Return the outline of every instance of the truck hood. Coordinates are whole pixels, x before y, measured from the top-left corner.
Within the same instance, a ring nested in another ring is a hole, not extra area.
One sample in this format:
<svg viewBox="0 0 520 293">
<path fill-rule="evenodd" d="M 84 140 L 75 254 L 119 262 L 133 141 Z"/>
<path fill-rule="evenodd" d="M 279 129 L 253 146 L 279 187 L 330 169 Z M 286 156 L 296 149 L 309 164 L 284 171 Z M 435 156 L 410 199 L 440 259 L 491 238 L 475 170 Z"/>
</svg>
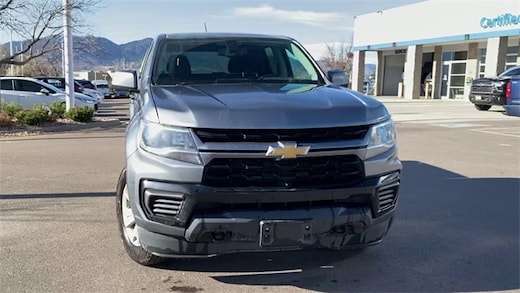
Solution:
<svg viewBox="0 0 520 293">
<path fill-rule="evenodd" d="M 486 77 L 475 79 L 473 81 L 474 84 L 485 83 L 483 84 L 490 83 L 497 81 L 506 81 L 511 79 L 511 76 L 502 76 L 500 77 Z"/>
<path fill-rule="evenodd" d="M 388 119 L 390 115 L 382 103 L 374 99 L 348 89 L 334 86 L 322 86 L 303 84 L 287 84 L 256 83 L 252 84 L 216 84 L 194 85 L 160 86 L 151 86 L 150 92 L 156 107 L 158 117 L 160 124 L 189 127 L 204 128 L 238 128 L 249 129 L 260 128 L 271 129 L 294 128 L 310 128 L 344 126 L 376 123 Z"/>
</svg>

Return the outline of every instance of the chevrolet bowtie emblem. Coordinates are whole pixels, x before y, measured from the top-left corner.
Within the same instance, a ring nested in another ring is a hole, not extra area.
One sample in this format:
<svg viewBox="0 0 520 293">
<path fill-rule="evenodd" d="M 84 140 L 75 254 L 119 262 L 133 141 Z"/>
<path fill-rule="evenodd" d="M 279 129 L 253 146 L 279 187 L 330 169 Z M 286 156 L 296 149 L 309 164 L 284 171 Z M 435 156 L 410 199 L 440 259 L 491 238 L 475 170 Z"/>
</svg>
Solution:
<svg viewBox="0 0 520 293">
<path fill-rule="evenodd" d="M 297 146 L 296 142 L 278 142 L 278 146 L 269 146 L 269 147 L 265 155 L 271 157 L 277 157 L 281 159 L 293 159 L 298 156 L 307 155 L 311 146 L 301 147 Z"/>
</svg>

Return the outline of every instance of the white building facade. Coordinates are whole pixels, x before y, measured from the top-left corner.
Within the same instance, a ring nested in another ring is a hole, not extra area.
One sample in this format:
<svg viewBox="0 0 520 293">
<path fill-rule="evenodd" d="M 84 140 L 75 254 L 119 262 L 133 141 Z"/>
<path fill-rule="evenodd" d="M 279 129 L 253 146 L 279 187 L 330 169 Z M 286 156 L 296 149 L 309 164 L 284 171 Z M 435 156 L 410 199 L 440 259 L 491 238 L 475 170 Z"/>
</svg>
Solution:
<svg viewBox="0 0 520 293">
<path fill-rule="evenodd" d="M 506 69 L 520 64 L 520 0 L 432 0 L 376 12 L 355 17 L 354 38 L 354 63 L 352 77 L 352 89 L 363 92 L 364 70 L 366 52 L 377 52 L 378 65 L 376 70 L 374 96 L 401 96 L 407 99 L 417 99 L 423 97 L 438 99 L 468 99 L 471 81 L 477 77 L 494 76 Z"/>
</svg>

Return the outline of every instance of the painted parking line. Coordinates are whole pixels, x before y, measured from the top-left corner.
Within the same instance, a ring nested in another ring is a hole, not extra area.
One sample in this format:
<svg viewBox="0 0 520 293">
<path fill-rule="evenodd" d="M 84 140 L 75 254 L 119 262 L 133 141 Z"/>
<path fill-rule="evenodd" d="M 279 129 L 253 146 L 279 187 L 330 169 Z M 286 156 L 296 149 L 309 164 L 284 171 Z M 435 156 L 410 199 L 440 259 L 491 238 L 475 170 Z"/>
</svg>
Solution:
<svg viewBox="0 0 520 293">
<path fill-rule="evenodd" d="M 432 124 L 430 125 L 436 126 L 448 128 L 460 128 L 479 127 L 485 127 L 489 125 L 484 124 L 466 123 L 460 123 L 452 122 L 450 123 L 446 123 Z"/>
<path fill-rule="evenodd" d="M 506 128 L 489 128 L 475 129 L 471 129 L 471 131 L 479 132 L 484 133 L 497 135 L 520 138 L 520 128 L 516 127 L 508 127 Z"/>
</svg>

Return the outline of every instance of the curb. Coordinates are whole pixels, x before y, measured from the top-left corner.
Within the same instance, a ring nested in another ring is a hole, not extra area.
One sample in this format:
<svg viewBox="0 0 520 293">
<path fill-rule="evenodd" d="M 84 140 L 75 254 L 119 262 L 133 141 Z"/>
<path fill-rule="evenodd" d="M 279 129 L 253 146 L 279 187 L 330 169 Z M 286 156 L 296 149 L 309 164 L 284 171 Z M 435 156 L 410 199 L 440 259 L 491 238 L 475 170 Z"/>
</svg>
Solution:
<svg viewBox="0 0 520 293">
<path fill-rule="evenodd" d="M 28 126 L 21 128 L 17 128 L 4 130 L 0 130 L 0 137 L 21 136 L 30 135 L 34 135 L 47 133 L 64 132 L 74 131 L 97 128 L 108 128 L 117 127 L 125 124 L 123 122 L 117 119 L 112 119 L 110 120 L 95 120 L 91 122 L 87 123 L 68 123 L 60 125 L 52 126 Z"/>
</svg>

